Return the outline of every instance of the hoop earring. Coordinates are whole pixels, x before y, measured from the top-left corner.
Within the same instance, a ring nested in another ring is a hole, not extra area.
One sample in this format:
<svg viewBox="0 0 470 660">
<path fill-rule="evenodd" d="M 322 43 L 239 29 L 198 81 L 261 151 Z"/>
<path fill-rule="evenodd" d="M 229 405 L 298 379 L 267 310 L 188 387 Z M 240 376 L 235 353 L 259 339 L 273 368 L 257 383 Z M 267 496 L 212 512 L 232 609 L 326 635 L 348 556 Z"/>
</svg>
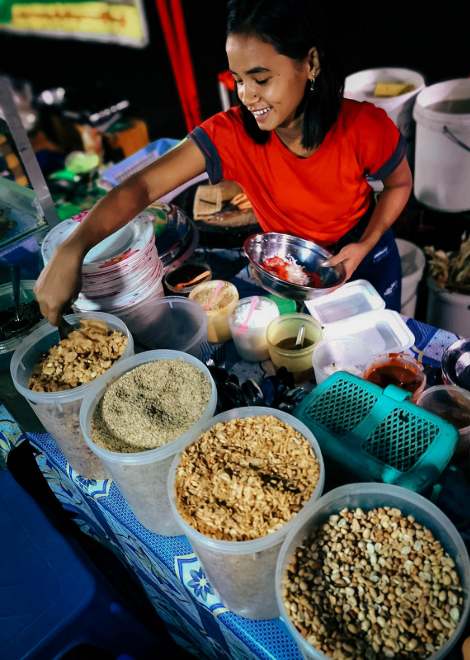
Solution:
<svg viewBox="0 0 470 660">
<path fill-rule="evenodd" d="M 315 91 L 315 78 L 312 78 L 310 82 L 310 86 L 309 90 L 311 94 L 312 93 Z"/>
</svg>

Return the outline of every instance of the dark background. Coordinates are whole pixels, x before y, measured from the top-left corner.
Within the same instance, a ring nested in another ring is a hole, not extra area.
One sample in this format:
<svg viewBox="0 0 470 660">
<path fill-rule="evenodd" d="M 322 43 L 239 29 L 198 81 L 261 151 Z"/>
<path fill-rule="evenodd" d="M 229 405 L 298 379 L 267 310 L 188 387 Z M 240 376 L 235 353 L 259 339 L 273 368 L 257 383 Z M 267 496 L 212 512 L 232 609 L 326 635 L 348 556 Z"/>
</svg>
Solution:
<svg viewBox="0 0 470 660">
<path fill-rule="evenodd" d="M 144 118 L 149 126 L 151 140 L 160 137 L 183 137 L 186 129 L 156 9 L 153 0 L 144 0 L 150 35 L 150 45 L 144 49 L 50 38 L 32 38 L 0 32 L 0 69 L 3 73 L 30 81 L 36 93 L 49 87 L 62 86 L 69 90 L 73 89 L 83 106 L 101 100 L 127 98 L 132 102 L 132 115 Z M 340 51 L 347 74 L 359 70 L 379 66 L 406 67 L 422 72 L 428 84 L 447 79 L 470 76 L 470 29 L 464 15 L 464 3 L 438 3 L 433 9 L 431 3 L 415 3 L 411 2 L 385 3 L 330 2 L 319 5 L 327 17 L 330 31 Z M 217 85 L 217 73 L 226 68 L 224 45 L 225 39 L 225 0 L 202 1 L 182 0 L 203 118 L 221 109 Z"/>
</svg>

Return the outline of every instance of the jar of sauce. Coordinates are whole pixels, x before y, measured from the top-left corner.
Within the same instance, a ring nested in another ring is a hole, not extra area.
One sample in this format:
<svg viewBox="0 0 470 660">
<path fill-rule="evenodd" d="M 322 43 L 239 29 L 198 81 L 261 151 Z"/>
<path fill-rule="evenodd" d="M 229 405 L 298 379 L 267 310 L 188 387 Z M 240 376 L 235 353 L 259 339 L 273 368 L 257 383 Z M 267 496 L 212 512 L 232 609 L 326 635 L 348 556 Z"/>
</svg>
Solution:
<svg viewBox="0 0 470 660">
<path fill-rule="evenodd" d="M 231 337 L 231 332 L 229 324 L 229 319 L 237 304 L 239 299 L 238 291 L 232 283 L 222 280 L 212 280 L 197 285 L 189 295 L 189 299 L 201 305 L 206 312 L 208 323 L 208 341 L 212 343 L 216 343 L 228 341 Z"/>
<path fill-rule="evenodd" d="M 309 380 L 313 375 L 312 353 L 316 345 L 322 338 L 322 330 L 320 324 L 308 314 L 297 313 L 284 315 L 272 320 L 268 327 L 267 335 L 269 355 L 276 368 L 284 367 L 293 374 L 295 382 L 303 382 Z M 303 339 L 301 345 L 295 345 L 301 326 L 304 326 Z"/>
<path fill-rule="evenodd" d="M 426 384 L 426 376 L 424 372 L 422 364 L 418 362 L 411 356 L 404 354 L 389 354 L 384 356 L 376 357 L 373 361 L 366 369 L 363 376 L 368 381 L 376 384 L 383 388 L 389 385 L 394 385 L 406 390 L 412 394 L 411 400 L 416 403 Z"/>
</svg>

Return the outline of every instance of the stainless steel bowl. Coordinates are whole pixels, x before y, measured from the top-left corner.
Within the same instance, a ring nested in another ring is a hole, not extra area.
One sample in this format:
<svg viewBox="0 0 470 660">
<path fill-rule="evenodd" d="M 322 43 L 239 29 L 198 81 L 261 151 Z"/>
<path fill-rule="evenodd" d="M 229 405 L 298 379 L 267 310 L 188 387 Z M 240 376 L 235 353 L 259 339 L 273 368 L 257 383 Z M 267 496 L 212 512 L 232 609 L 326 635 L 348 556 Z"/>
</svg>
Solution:
<svg viewBox="0 0 470 660">
<path fill-rule="evenodd" d="M 449 346 L 443 353 L 441 365 L 443 379 L 446 384 L 451 384 L 459 386 L 470 391 L 470 338 L 458 340 Z"/>
<path fill-rule="evenodd" d="M 346 274 L 343 266 L 331 267 L 321 265 L 334 255 L 315 243 L 301 238 L 281 233 L 270 232 L 257 234 L 247 238 L 244 244 L 244 251 L 250 262 L 251 270 L 254 277 L 262 287 L 273 294 L 293 299 L 299 301 L 308 300 L 333 289 L 345 281 Z M 318 275 L 321 280 L 321 287 L 312 287 L 295 284 L 279 278 L 264 268 L 261 264 L 265 259 L 276 256 L 286 258 L 291 257 L 307 271 Z"/>
</svg>

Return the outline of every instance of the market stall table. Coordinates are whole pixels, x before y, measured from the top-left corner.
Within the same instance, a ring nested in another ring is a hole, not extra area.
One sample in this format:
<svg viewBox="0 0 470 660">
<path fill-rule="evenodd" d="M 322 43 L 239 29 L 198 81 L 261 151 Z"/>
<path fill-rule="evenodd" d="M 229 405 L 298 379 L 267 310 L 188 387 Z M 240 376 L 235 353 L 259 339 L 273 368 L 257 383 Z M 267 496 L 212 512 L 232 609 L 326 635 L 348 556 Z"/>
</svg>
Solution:
<svg viewBox="0 0 470 660">
<path fill-rule="evenodd" d="M 152 603 L 176 642 L 198 657 L 215 658 L 260 658 L 280 660 L 296 660 L 302 657 L 281 619 L 258 621 L 241 618 L 228 611 L 210 585 L 185 536 L 165 537 L 150 532 L 137 521 L 115 484 L 110 480 L 97 481 L 84 479 L 70 467 L 50 435 L 35 433 L 24 434 L 4 407 L 0 405 L 0 452 L 6 457 L 9 451 L 25 440 L 29 440 L 37 452 L 36 460 L 51 489 L 67 511 L 71 513 L 82 531 L 112 548 L 116 553 L 135 573 L 144 587 Z M 451 333 L 437 329 L 409 318 L 407 323 L 417 340 L 411 350 L 432 373 L 438 373 L 442 351 L 457 338 Z M 468 547 L 470 543 L 470 521 L 458 506 L 459 493 L 451 489 L 459 487 L 459 481 L 454 474 L 447 480 L 444 473 L 444 482 L 448 484 L 441 494 L 444 507 L 461 532 Z M 242 376 L 248 366 L 241 363 L 235 367 Z"/>
</svg>

